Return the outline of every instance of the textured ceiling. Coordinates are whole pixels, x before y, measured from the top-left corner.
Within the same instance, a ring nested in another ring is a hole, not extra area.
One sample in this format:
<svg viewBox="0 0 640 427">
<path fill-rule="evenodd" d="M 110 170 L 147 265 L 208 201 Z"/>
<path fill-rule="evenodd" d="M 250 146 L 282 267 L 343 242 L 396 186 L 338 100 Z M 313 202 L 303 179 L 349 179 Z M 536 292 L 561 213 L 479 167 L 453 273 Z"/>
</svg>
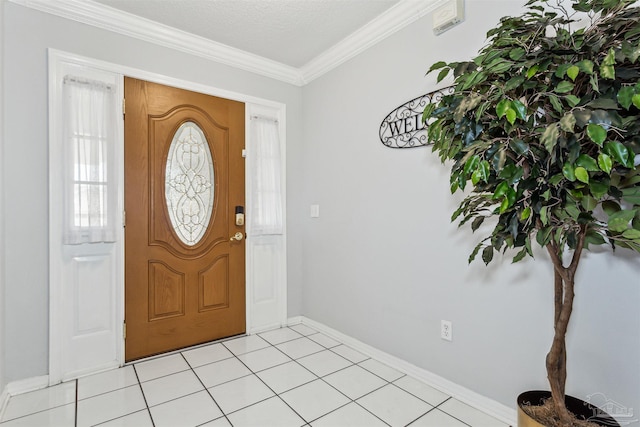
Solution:
<svg viewBox="0 0 640 427">
<path fill-rule="evenodd" d="M 396 4 L 400 0 L 93 0 L 99 3 L 200 36 L 239 49 L 298 68 L 333 46 Z"/>
</svg>

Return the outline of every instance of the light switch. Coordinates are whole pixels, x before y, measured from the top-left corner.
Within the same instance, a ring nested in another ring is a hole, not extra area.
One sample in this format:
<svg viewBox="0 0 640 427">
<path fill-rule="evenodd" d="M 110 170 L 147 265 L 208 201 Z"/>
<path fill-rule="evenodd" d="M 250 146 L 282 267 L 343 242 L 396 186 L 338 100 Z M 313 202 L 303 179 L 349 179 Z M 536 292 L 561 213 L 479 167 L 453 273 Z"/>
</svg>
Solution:
<svg viewBox="0 0 640 427">
<path fill-rule="evenodd" d="M 319 205 L 315 204 L 310 206 L 310 216 L 313 218 L 319 218 L 320 214 L 319 207 Z"/>
</svg>

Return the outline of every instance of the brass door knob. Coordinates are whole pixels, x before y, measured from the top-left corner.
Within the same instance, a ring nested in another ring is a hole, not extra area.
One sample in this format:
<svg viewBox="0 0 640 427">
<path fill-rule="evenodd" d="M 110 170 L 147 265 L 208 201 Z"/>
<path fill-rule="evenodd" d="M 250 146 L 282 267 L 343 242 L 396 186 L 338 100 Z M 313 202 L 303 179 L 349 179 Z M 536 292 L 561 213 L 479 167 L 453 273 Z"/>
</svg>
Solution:
<svg viewBox="0 0 640 427">
<path fill-rule="evenodd" d="M 236 232 L 235 235 L 230 238 L 230 241 L 239 241 L 243 240 L 244 236 L 245 235 L 241 232 Z"/>
</svg>

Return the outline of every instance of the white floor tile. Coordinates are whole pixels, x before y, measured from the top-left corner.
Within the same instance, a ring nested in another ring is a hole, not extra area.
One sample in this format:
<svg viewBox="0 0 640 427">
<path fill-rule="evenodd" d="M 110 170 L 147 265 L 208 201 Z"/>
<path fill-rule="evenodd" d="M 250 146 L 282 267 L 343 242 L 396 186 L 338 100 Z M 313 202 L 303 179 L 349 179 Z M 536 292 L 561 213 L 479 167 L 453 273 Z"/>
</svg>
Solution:
<svg viewBox="0 0 640 427">
<path fill-rule="evenodd" d="M 113 420 L 99 425 L 101 427 L 154 427 L 148 410 L 144 408 L 144 410 L 133 413 Z"/>
<path fill-rule="evenodd" d="M 403 390 L 395 386 L 390 384 L 367 395 L 357 400 L 358 403 L 384 421 L 393 426 L 404 426 L 420 417 L 433 408 L 433 407 Z"/>
<path fill-rule="evenodd" d="M 203 390 L 205 389 L 202 384 L 193 372 L 189 370 L 142 383 L 141 385 L 148 405 L 150 407 L 184 396 Z"/>
<path fill-rule="evenodd" d="M 11 397 L 8 403 L 1 421 L 5 421 L 37 412 L 68 404 L 75 401 L 76 386 L 75 381 L 72 381 L 54 386 L 18 395 Z"/>
<path fill-rule="evenodd" d="M 187 370 L 190 368 L 180 353 L 171 355 L 138 363 L 135 364 L 135 368 L 139 378 L 140 382 L 144 382 L 168 375 Z"/>
<path fill-rule="evenodd" d="M 372 359 L 369 359 L 359 363 L 360 366 L 390 382 L 401 378 L 404 374 L 376 360 Z"/>
<path fill-rule="evenodd" d="M 351 365 L 351 362 L 336 354 L 328 350 L 324 350 L 324 351 L 317 353 L 298 359 L 298 362 L 315 374 L 321 377 L 337 371 Z"/>
<path fill-rule="evenodd" d="M 237 356 L 246 366 L 254 372 L 257 372 L 291 361 L 291 359 L 276 348 L 270 346 L 270 347 Z"/>
<path fill-rule="evenodd" d="M 330 350 L 338 354 L 354 363 L 359 363 L 369 358 L 369 357 L 347 346 L 343 345 L 340 345 L 332 348 Z"/>
<path fill-rule="evenodd" d="M 71 403 L 66 405 L 60 406 L 11 420 L 0 424 L 3 427 L 34 427 L 45 426 L 68 427 L 73 427 L 75 420 L 75 403 Z"/>
<path fill-rule="evenodd" d="M 388 425 L 355 403 L 351 403 L 334 411 L 311 423 L 312 427 L 334 427 L 338 426 L 361 427 L 384 427 Z"/>
<path fill-rule="evenodd" d="M 467 427 L 467 424 L 464 423 L 437 409 L 434 409 L 425 415 L 414 422 L 410 424 L 410 427 Z"/>
<path fill-rule="evenodd" d="M 231 425 L 225 417 L 222 417 L 208 423 L 204 424 L 199 427 L 232 427 Z"/>
<path fill-rule="evenodd" d="M 233 357 L 233 354 L 225 347 L 222 344 L 218 343 L 195 349 L 182 352 L 187 361 L 192 368 L 215 362 Z"/>
<path fill-rule="evenodd" d="M 278 397 L 273 397 L 233 413 L 228 416 L 234 427 L 299 427 L 305 425 L 305 421 L 301 418 Z"/>
<path fill-rule="evenodd" d="M 448 399 L 448 395 L 410 376 L 405 376 L 395 381 L 394 384 L 432 405 L 436 406 Z"/>
<path fill-rule="evenodd" d="M 155 427 L 193 427 L 217 419 L 223 415 L 207 391 L 203 391 L 170 401 L 150 408 L 151 413 Z"/>
<path fill-rule="evenodd" d="M 478 410 L 455 399 L 450 399 L 437 407 L 442 411 L 474 427 L 507 427 L 508 425 Z"/>
<path fill-rule="evenodd" d="M 259 378 L 254 375 L 243 377 L 209 389 L 209 391 L 225 414 L 228 414 L 273 396 L 274 394 Z"/>
<path fill-rule="evenodd" d="M 341 343 L 323 334 L 319 333 L 315 334 L 309 335 L 307 337 L 312 340 L 316 342 L 326 348 L 331 348 L 340 345 Z"/>
<path fill-rule="evenodd" d="M 280 397 L 308 422 L 312 421 L 350 402 L 350 400 L 345 396 L 320 379 L 307 384 L 284 393 Z"/>
<path fill-rule="evenodd" d="M 86 399 L 78 402 L 78 427 L 90 426 L 121 417 L 147 408 L 141 391 L 139 385 L 135 385 L 126 388 L 110 392 Z"/>
<path fill-rule="evenodd" d="M 209 388 L 251 374 L 251 372 L 244 364 L 234 357 L 234 358 L 221 361 L 195 368 L 194 370 L 197 375 L 204 384 L 206 388 Z"/>
<path fill-rule="evenodd" d="M 355 365 L 326 376 L 324 380 L 333 386 L 353 400 L 357 399 L 387 384 L 385 380 L 356 365 Z"/>
<path fill-rule="evenodd" d="M 250 335 L 223 342 L 222 344 L 234 354 L 238 355 L 257 350 L 268 347 L 271 345 L 263 339 L 257 335 Z"/>
<path fill-rule="evenodd" d="M 289 326 L 289 328 L 305 336 L 317 333 L 318 332 L 314 329 L 310 327 L 303 324 L 296 324 L 298 325 Z"/>
<path fill-rule="evenodd" d="M 300 338 L 280 344 L 279 343 L 276 347 L 283 352 L 293 359 L 295 359 L 309 355 L 326 349 L 315 342 L 307 338 Z"/>
<path fill-rule="evenodd" d="M 137 384 L 138 382 L 133 366 L 127 366 L 103 372 L 78 379 L 78 399 L 80 400 L 100 394 L 131 386 Z"/>
<path fill-rule="evenodd" d="M 318 377 L 297 363 L 292 361 L 260 372 L 257 375 L 273 390 L 277 393 L 282 393 L 293 388 L 317 379 Z"/>
<path fill-rule="evenodd" d="M 288 341 L 302 337 L 302 335 L 291 329 L 287 328 L 281 328 L 261 333 L 260 336 L 264 339 L 273 345 L 276 345 Z"/>
</svg>

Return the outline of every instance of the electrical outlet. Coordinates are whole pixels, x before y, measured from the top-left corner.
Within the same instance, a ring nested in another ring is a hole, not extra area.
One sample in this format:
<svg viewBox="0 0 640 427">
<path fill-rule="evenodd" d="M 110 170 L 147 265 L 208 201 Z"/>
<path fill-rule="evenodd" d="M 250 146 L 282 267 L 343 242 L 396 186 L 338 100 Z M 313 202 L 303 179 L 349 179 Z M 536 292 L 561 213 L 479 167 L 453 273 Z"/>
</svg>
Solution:
<svg viewBox="0 0 640 427">
<path fill-rule="evenodd" d="M 441 320 L 441 338 L 448 341 L 452 341 L 452 325 L 451 321 L 443 320 Z"/>
</svg>

